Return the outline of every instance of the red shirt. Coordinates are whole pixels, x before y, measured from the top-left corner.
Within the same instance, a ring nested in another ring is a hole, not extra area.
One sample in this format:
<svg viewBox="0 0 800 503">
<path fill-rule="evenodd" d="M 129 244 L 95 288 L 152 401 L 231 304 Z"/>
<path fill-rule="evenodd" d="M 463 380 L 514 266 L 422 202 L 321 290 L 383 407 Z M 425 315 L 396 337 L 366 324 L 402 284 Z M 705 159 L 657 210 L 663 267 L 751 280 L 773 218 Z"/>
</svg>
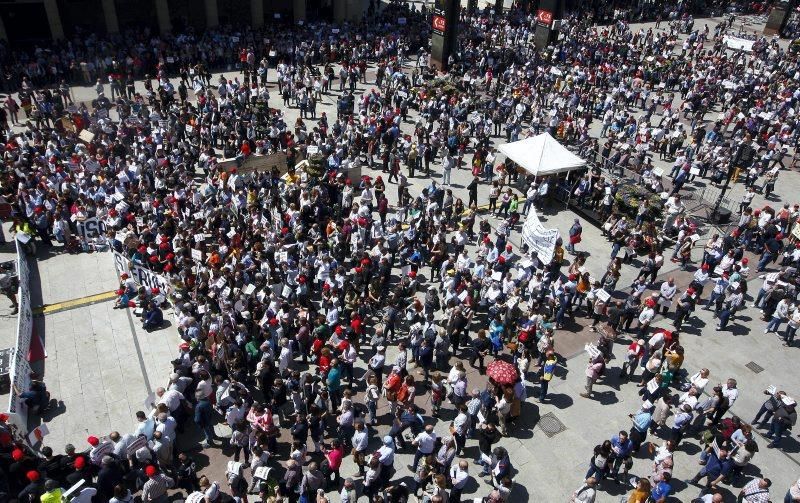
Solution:
<svg viewBox="0 0 800 503">
<path fill-rule="evenodd" d="M 339 469 L 341 465 L 344 453 L 342 446 L 339 447 L 327 452 L 326 455 L 331 470 L 335 471 Z"/>
</svg>

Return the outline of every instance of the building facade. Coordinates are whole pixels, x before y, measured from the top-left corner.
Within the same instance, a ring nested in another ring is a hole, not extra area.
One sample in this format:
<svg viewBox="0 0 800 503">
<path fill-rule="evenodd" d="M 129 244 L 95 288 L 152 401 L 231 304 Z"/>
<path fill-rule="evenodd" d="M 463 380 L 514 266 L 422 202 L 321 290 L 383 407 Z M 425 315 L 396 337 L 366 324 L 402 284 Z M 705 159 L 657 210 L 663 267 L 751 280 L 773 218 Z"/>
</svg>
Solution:
<svg viewBox="0 0 800 503">
<path fill-rule="evenodd" d="M 150 29 L 161 33 L 182 32 L 190 28 L 201 30 L 227 24 L 260 27 L 268 20 L 314 20 L 321 19 L 342 21 L 360 19 L 370 0 L 0 0 L 0 39 L 8 41 L 13 45 L 28 44 L 46 40 L 60 40 L 71 37 L 78 33 L 114 34 L 129 28 Z"/>
</svg>

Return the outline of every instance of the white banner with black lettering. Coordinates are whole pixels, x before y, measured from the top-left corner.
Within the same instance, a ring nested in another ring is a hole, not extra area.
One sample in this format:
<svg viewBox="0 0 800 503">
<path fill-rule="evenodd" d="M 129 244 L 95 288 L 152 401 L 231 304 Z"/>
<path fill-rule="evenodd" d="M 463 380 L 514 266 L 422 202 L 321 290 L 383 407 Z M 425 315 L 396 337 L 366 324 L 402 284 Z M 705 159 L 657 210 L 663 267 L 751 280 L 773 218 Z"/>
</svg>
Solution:
<svg viewBox="0 0 800 503">
<path fill-rule="evenodd" d="M 151 288 L 156 287 L 166 295 L 169 293 L 169 283 L 165 277 L 147 269 L 147 268 L 131 261 L 119 252 L 112 251 L 115 267 L 119 275 L 126 272 L 137 283 Z"/>
<path fill-rule="evenodd" d="M 528 245 L 530 253 L 538 256 L 539 260 L 546 264 L 550 262 L 552 259 L 557 241 L 560 235 L 558 229 L 547 229 L 543 226 L 536 213 L 532 207 L 522 228 L 522 236 L 524 243 Z"/>
<path fill-rule="evenodd" d="M 100 236 L 105 234 L 106 229 L 106 225 L 104 221 L 100 220 L 96 217 L 91 217 L 82 222 L 78 221 L 76 225 L 79 236 L 84 239 Z"/>
<path fill-rule="evenodd" d="M 33 328 L 30 295 L 30 271 L 25 250 L 16 239 L 17 249 L 17 259 L 16 264 L 19 283 L 18 296 L 19 307 L 16 340 L 11 368 L 10 382 L 21 392 L 28 391 L 30 387 L 30 378 L 31 368 L 27 359 L 31 343 Z M 26 408 L 12 388 L 8 409 L 10 413 L 15 413 L 19 416 L 20 424 L 27 424 L 27 412 Z"/>
</svg>

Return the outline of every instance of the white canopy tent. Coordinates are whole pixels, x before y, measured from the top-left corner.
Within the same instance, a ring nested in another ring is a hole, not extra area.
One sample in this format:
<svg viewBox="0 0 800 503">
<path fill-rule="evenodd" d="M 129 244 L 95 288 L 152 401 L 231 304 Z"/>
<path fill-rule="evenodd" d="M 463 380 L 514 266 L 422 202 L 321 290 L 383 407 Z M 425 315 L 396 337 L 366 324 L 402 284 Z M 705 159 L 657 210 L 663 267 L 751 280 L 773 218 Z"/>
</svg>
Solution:
<svg viewBox="0 0 800 503">
<path fill-rule="evenodd" d="M 586 161 L 571 152 L 548 133 L 543 133 L 536 136 L 510 143 L 499 145 L 498 150 L 527 171 L 537 177 L 570 171 L 582 168 L 586 165 Z"/>
</svg>

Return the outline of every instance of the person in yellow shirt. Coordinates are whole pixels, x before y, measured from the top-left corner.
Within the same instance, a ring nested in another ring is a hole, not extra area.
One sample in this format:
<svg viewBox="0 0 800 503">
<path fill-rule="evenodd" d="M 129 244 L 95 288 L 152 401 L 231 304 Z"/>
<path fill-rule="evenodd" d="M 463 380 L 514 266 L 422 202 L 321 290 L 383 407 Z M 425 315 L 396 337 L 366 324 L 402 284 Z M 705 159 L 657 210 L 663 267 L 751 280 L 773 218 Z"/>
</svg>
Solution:
<svg viewBox="0 0 800 503">
<path fill-rule="evenodd" d="M 41 503 L 61 503 L 62 499 L 63 490 L 59 486 L 58 482 L 49 478 L 45 483 L 45 493 L 41 495 L 40 499 Z"/>
</svg>

